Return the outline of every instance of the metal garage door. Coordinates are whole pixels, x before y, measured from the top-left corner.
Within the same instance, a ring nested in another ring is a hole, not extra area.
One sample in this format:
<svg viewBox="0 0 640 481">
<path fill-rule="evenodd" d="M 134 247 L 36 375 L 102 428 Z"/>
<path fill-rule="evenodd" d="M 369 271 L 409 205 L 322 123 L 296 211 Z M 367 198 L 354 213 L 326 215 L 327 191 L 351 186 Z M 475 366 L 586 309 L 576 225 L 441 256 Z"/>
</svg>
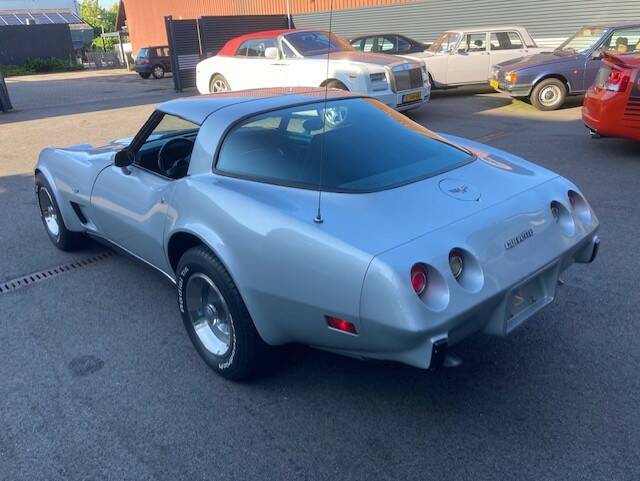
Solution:
<svg viewBox="0 0 640 481">
<path fill-rule="evenodd" d="M 333 31 L 340 35 L 347 37 L 370 33 L 401 33 L 424 42 L 433 42 L 445 29 L 512 24 L 526 26 L 536 40 L 543 46 L 555 46 L 583 25 L 601 22 L 640 22 L 640 0 L 627 0 L 622 2 L 617 0 L 512 0 L 506 2 L 502 0 L 449 0 L 445 2 L 433 0 L 419 0 L 413 3 L 334 11 L 332 17 Z M 327 29 L 329 25 L 329 13 L 321 13 L 294 15 L 294 20 L 297 28 L 318 28 Z"/>
</svg>

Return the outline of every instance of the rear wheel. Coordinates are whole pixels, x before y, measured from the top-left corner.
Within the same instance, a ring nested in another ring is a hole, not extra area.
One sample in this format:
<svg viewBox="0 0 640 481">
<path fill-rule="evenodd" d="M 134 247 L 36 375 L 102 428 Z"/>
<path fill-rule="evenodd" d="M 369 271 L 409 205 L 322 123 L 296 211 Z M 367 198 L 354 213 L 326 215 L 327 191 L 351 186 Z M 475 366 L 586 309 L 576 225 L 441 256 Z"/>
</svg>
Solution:
<svg viewBox="0 0 640 481">
<path fill-rule="evenodd" d="M 144 79 L 148 79 L 150 77 L 150 73 L 147 73 L 139 72 L 140 77 Z"/>
<path fill-rule="evenodd" d="M 163 78 L 165 74 L 165 70 L 163 66 L 161 65 L 155 65 L 152 70 L 152 74 L 155 79 L 159 79 Z"/>
<path fill-rule="evenodd" d="M 210 93 L 217 93 L 226 92 L 231 90 L 229 85 L 225 78 L 221 74 L 217 74 L 212 77 L 210 84 Z"/>
<path fill-rule="evenodd" d="M 531 103 L 538 109 L 544 111 L 549 111 L 558 109 L 564 104 L 567 93 L 567 88 L 564 82 L 558 79 L 553 78 L 549 78 L 538 83 L 533 90 L 530 97 Z"/>
<path fill-rule="evenodd" d="M 36 174 L 36 192 L 41 219 L 49 238 L 54 245 L 61 250 L 66 251 L 72 251 L 80 248 L 85 244 L 86 239 L 82 233 L 70 231 L 66 227 L 58 206 L 50 186 L 46 179 L 41 173 Z"/>
<path fill-rule="evenodd" d="M 240 380 L 255 374 L 263 365 L 269 349 L 258 333 L 241 296 L 229 274 L 217 258 L 205 246 L 197 246 L 187 251 L 182 257 L 178 266 L 178 301 L 184 324 L 194 346 L 207 365 L 223 377 L 233 380 Z"/>
</svg>

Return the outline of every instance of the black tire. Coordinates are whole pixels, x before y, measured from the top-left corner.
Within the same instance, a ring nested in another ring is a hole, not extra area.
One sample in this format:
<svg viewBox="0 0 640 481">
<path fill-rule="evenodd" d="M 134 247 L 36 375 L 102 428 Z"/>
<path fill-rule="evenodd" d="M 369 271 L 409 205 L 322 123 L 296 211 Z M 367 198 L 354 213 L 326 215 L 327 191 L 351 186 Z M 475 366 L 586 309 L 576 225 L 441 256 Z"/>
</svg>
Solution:
<svg viewBox="0 0 640 481">
<path fill-rule="evenodd" d="M 42 173 L 37 173 L 35 178 L 36 190 L 36 196 L 40 212 L 40 216 L 48 236 L 52 243 L 59 249 L 65 251 L 74 251 L 83 247 L 86 243 L 87 239 L 82 233 L 68 230 L 65 224 L 51 187 Z M 57 226 L 57 234 L 47 223 L 46 214 L 54 214 Z M 49 201 L 52 210 L 49 212 L 48 205 Z"/>
<path fill-rule="evenodd" d="M 180 260 L 177 270 L 178 303 L 185 327 L 194 346 L 207 365 L 221 376 L 234 381 L 245 379 L 257 373 L 264 367 L 270 350 L 257 331 L 240 293 L 225 268 L 209 249 L 203 246 L 197 246 L 187 251 Z M 194 276 L 210 280 L 224 300 L 225 306 L 230 314 L 230 346 L 222 355 L 217 355 L 206 347 L 196 331 L 193 313 L 195 306 L 190 304 L 188 285 Z"/>
<path fill-rule="evenodd" d="M 346 91 L 350 91 L 349 90 L 345 84 L 338 80 L 331 80 L 324 85 L 328 88 L 332 88 Z"/>
<path fill-rule="evenodd" d="M 161 65 L 158 64 L 152 67 L 152 74 L 155 79 L 162 79 L 165 75 L 165 68 Z"/>
<path fill-rule="evenodd" d="M 217 74 L 211 78 L 209 88 L 209 93 L 219 93 L 231 90 L 230 86 L 226 79 L 223 75 Z M 221 89 L 224 88 L 224 90 Z"/>
<path fill-rule="evenodd" d="M 139 76 L 144 79 L 148 79 L 149 78 L 151 74 L 149 73 L 147 73 L 139 72 Z"/>
<path fill-rule="evenodd" d="M 564 82 L 555 78 L 549 78 L 541 81 L 534 87 L 530 96 L 530 100 L 533 106 L 542 111 L 551 111 L 560 108 L 565 102 L 567 94 L 567 88 Z"/>
</svg>

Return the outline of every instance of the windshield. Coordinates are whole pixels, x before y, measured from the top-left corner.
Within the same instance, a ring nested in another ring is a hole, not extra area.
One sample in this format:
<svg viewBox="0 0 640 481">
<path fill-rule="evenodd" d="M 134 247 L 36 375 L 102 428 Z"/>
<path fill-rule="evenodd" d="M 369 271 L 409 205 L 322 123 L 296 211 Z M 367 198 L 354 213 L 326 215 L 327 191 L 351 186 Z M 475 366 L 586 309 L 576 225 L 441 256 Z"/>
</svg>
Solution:
<svg viewBox="0 0 640 481">
<path fill-rule="evenodd" d="M 217 170 L 233 175 L 259 181 L 297 187 L 356 193 L 384 190 L 420 180 L 453 169 L 474 159 L 470 153 L 447 142 L 402 114 L 373 99 L 355 98 L 313 103 L 259 114 L 237 125 L 227 136 L 222 145 L 216 166 Z M 383 135 L 371 135 L 380 131 Z"/>
<path fill-rule="evenodd" d="M 456 46 L 460 39 L 460 33 L 456 32 L 447 32 L 442 35 L 429 47 L 428 51 L 435 53 L 439 53 L 448 52 L 452 50 Z"/>
<path fill-rule="evenodd" d="M 586 27 L 581 29 L 555 50 L 568 53 L 584 53 L 591 49 L 602 37 L 606 30 L 602 28 L 590 28 Z"/>
<path fill-rule="evenodd" d="M 318 31 L 301 31 L 288 34 L 284 38 L 303 56 L 309 56 L 325 54 L 329 51 L 333 52 L 337 51 L 354 50 L 348 42 L 337 36 L 331 33 Z"/>
</svg>

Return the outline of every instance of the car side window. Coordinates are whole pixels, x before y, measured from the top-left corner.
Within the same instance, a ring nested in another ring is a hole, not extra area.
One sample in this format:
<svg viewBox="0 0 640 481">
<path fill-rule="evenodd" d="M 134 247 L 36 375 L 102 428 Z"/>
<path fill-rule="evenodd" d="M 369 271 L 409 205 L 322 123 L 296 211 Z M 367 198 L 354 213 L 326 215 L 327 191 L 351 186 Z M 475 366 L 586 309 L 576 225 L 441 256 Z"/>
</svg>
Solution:
<svg viewBox="0 0 640 481">
<path fill-rule="evenodd" d="M 482 52 L 486 51 L 486 33 L 470 33 L 465 36 L 460 44 L 459 49 L 464 50 L 468 52 Z"/>
<path fill-rule="evenodd" d="M 378 37 L 378 47 L 377 51 L 382 53 L 391 54 L 398 53 L 395 45 L 395 39 L 390 37 Z"/>
<path fill-rule="evenodd" d="M 237 52 L 236 51 L 236 56 L 243 57 L 265 57 L 265 52 L 267 48 L 272 47 L 277 47 L 276 41 L 273 39 L 251 39 L 242 43 Z"/>
<path fill-rule="evenodd" d="M 297 56 L 296 55 L 289 45 L 288 45 L 286 41 L 282 41 L 281 44 L 281 50 L 284 58 L 294 58 Z"/>
<path fill-rule="evenodd" d="M 507 50 L 520 49 L 524 48 L 522 40 L 520 36 L 517 32 L 495 32 L 491 33 L 490 46 L 491 44 L 491 50 Z"/>
<path fill-rule="evenodd" d="M 403 38 L 398 36 L 397 38 L 396 36 L 397 42 L 397 49 L 398 53 L 402 53 L 410 51 L 412 47 L 411 43 L 409 42 Z"/>
<path fill-rule="evenodd" d="M 640 52 L 640 28 L 635 28 L 633 29 L 626 29 L 615 31 L 611 36 L 607 42 L 605 42 L 605 50 L 622 54 L 636 52 Z"/>
<path fill-rule="evenodd" d="M 362 50 L 362 46 L 364 41 L 364 39 L 358 39 L 353 41 L 352 40 L 351 45 L 352 47 L 357 50 Z"/>
<path fill-rule="evenodd" d="M 375 39 L 374 37 L 370 37 L 363 40 L 362 46 L 361 50 L 364 52 L 372 52 L 374 48 L 374 43 Z"/>
</svg>

